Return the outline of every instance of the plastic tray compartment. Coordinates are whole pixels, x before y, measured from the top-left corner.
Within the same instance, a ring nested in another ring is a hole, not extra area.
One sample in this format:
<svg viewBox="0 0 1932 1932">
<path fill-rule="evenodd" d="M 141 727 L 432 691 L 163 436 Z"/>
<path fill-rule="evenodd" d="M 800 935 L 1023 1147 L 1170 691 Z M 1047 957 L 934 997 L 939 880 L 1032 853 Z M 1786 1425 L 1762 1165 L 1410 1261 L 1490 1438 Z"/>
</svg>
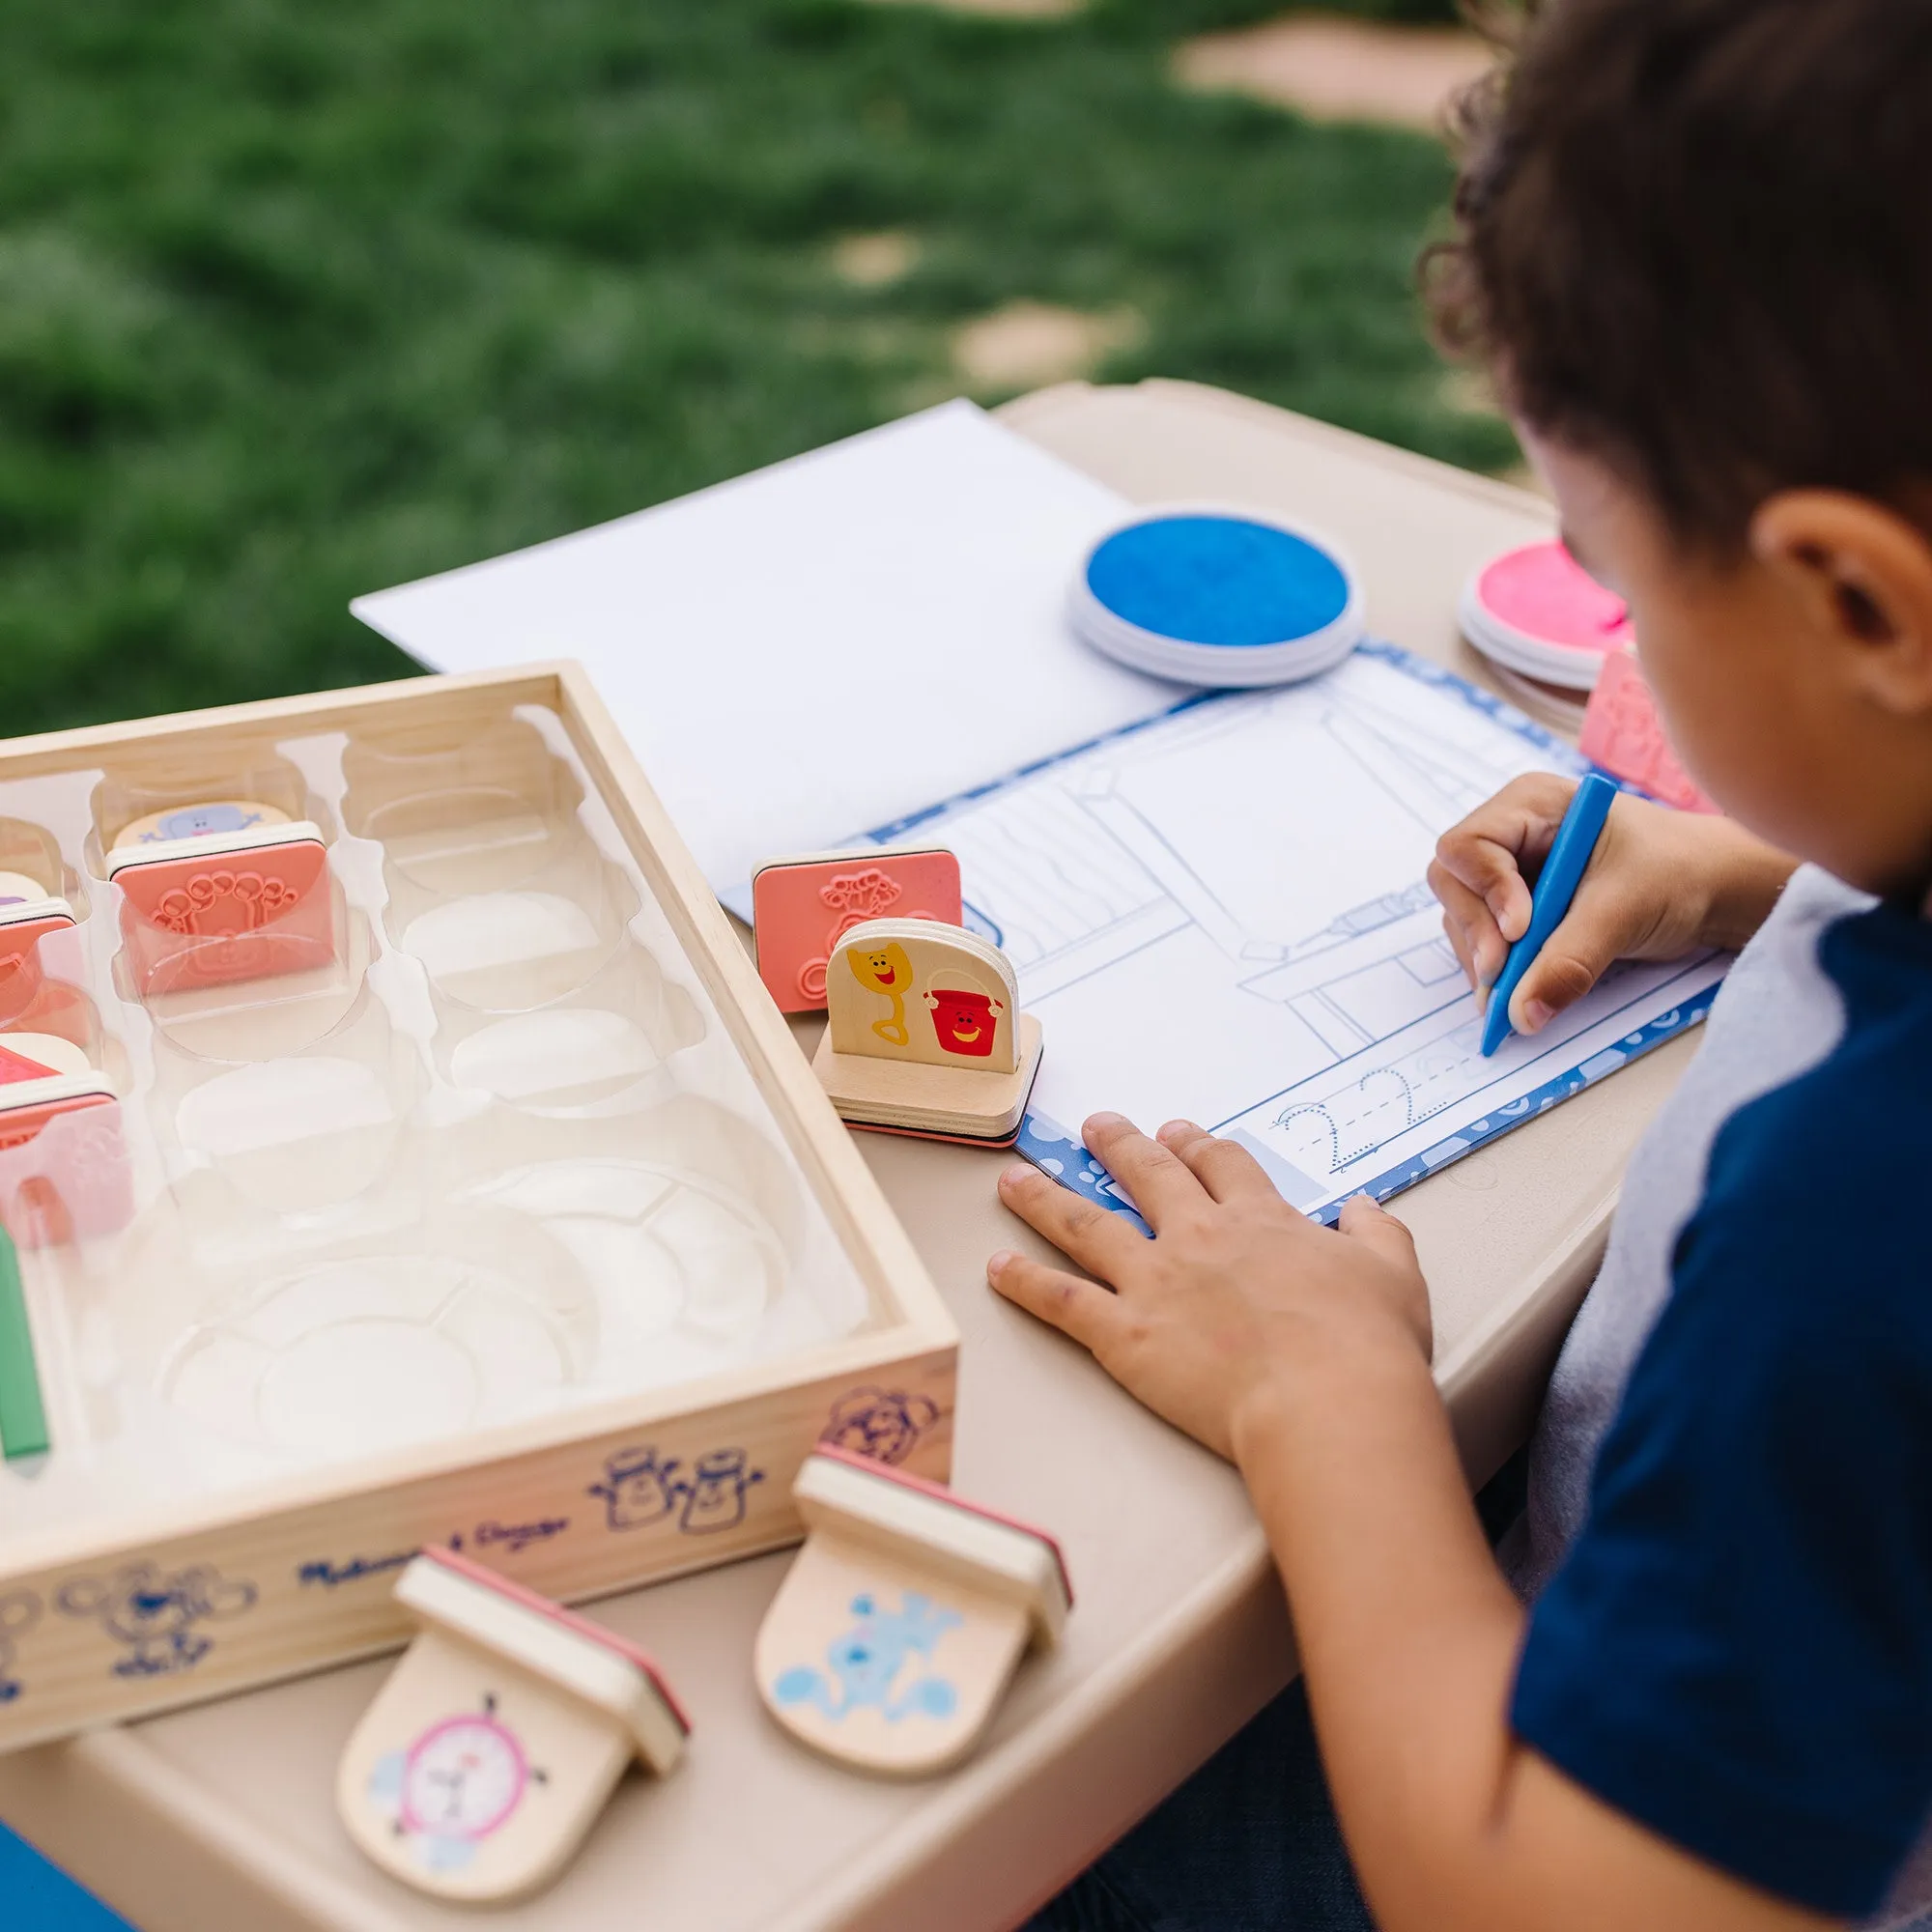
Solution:
<svg viewBox="0 0 1932 1932">
<path fill-rule="evenodd" d="M 507 891 L 542 876 L 575 838 L 584 788 L 570 768 L 551 751 L 534 725 L 506 712 L 471 732 L 456 736 L 438 724 L 395 724 L 357 734 L 344 753 L 344 824 L 354 835 L 380 842 L 394 872 L 422 893 L 442 896 Z"/>
<path fill-rule="evenodd" d="M 222 1212 L 299 1213 L 338 1206 L 395 1177 L 412 1118 L 429 1084 L 416 1042 L 396 1031 L 384 1005 L 364 985 L 344 1019 L 317 1040 L 267 1058 L 220 1060 L 185 1052 L 165 1037 L 156 1042 L 154 1108 L 162 1144 L 185 1171 L 206 1172 L 229 1200 Z"/>
<path fill-rule="evenodd" d="M 410 681 L 0 745 L 0 870 L 64 888 L 80 923 L 40 942 L 36 1023 L 108 1065 L 118 1143 L 93 1145 L 109 1105 L 56 1119 L 0 1158 L 0 1210 L 26 1235 L 20 1263 L 53 1442 L 35 1469 L 0 1463 L 0 1603 L 17 1606 L 0 1683 L 0 1751 L 403 1643 L 392 1577 L 425 1542 L 455 1543 L 543 1592 L 576 1601 L 797 1541 L 791 1480 L 821 1435 L 858 1441 L 935 1480 L 949 1474 L 957 1333 L 745 953 L 580 669 L 568 666 Z M 240 877 L 172 925 L 130 892 L 115 841 L 242 874 L 259 853 L 305 843 L 315 875 L 280 908 Z"/>
<path fill-rule="evenodd" d="M 675 1085 L 669 1064 L 707 1037 L 704 1016 L 690 993 L 668 978 L 652 952 L 628 932 L 609 961 L 583 987 L 545 1005 L 509 1013 L 475 1010 L 432 988 L 437 1070 L 455 1088 L 532 1112 L 566 1113 L 589 1107 L 642 1104 Z"/>
</svg>

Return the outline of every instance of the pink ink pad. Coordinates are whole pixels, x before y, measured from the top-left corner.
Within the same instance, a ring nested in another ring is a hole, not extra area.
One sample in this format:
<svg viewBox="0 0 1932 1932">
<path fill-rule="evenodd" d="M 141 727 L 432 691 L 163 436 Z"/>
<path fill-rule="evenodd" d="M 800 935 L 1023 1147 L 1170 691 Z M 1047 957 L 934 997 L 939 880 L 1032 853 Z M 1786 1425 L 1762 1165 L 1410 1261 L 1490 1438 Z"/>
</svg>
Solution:
<svg viewBox="0 0 1932 1932">
<path fill-rule="evenodd" d="M 1548 541 L 1512 550 L 1477 570 L 1464 587 L 1458 615 L 1468 641 L 1485 655 L 1521 675 L 1579 691 L 1593 689 L 1606 654 L 1631 648 L 1634 637 L 1625 603 L 1592 579 L 1558 541 Z"/>
</svg>

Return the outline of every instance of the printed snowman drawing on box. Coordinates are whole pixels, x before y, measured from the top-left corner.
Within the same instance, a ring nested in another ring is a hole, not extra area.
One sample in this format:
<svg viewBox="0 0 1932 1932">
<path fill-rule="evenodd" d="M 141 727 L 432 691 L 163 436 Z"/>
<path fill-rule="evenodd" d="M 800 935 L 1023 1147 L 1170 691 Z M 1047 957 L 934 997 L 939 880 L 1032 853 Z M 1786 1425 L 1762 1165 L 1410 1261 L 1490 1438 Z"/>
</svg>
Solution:
<svg viewBox="0 0 1932 1932">
<path fill-rule="evenodd" d="M 763 1481 L 764 1471 L 751 1467 L 745 1450 L 730 1447 L 697 1457 L 679 1526 L 684 1532 L 697 1534 L 714 1533 L 735 1527 L 745 1520 L 752 1487 Z"/>
<path fill-rule="evenodd" d="M 681 1458 L 661 1455 L 654 1445 L 622 1450 L 606 1459 L 604 1479 L 589 1486 L 586 1492 L 604 1501 L 608 1530 L 631 1531 L 675 1517 L 677 1529 L 686 1534 L 708 1534 L 735 1528 L 746 1520 L 752 1489 L 764 1481 L 764 1470 L 752 1465 L 747 1451 L 735 1446 L 699 1454 L 687 1474 Z"/>
<path fill-rule="evenodd" d="M 500 1719 L 495 1694 L 486 1692 L 479 1711 L 449 1716 L 429 1726 L 405 1748 L 381 1757 L 369 1778 L 368 1796 L 397 1838 L 409 1840 L 419 1861 L 432 1872 L 457 1871 L 472 1861 L 481 1844 L 507 1825 L 530 1793 L 548 1784 L 548 1772 L 530 1764 L 517 1733 Z"/>
<path fill-rule="evenodd" d="M 674 1513 L 688 1487 L 677 1477 L 681 1459 L 660 1456 L 653 1444 L 620 1450 L 607 1459 L 603 1480 L 589 1486 L 585 1493 L 604 1500 L 609 1530 L 625 1531 L 646 1526 Z"/>
</svg>

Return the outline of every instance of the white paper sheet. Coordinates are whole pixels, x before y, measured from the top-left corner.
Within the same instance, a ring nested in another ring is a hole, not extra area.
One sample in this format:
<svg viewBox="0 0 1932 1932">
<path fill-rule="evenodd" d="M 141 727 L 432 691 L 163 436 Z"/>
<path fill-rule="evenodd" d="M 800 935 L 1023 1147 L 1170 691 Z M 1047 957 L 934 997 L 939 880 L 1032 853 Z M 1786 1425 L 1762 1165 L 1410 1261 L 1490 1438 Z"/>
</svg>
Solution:
<svg viewBox="0 0 1932 1932">
<path fill-rule="evenodd" d="M 729 894 L 767 857 L 835 844 L 844 836 L 1167 707 L 1178 689 L 1111 664 L 1073 639 L 1063 614 L 1067 586 L 1088 545 L 1128 507 L 1121 497 L 958 401 L 684 498 L 540 547 L 355 600 L 354 612 L 431 668 L 468 671 L 559 656 L 582 659 L 716 892 Z"/>
<path fill-rule="evenodd" d="M 1512 1037 L 1492 1060 L 1479 1055 L 1480 1019 L 1423 877 L 1438 834 L 1514 776 L 1532 769 L 1582 770 L 1577 754 L 1511 708 L 1435 667 L 1387 645 L 1368 644 L 1331 674 L 1301 687 L 1207 698 L 921 817 L 917 832 L 958 852 L 972 921 L 1006 948 L 1017 970 L 1022 1005 L 1041 1020 L 1047 1047 L 1021 1150 L 1071 1185 L 1118 1207 L 1119 1194 L 1064 1127 L 1103 1107 L 1127 1114 L 1148 1129 L 1183 1115 L 1246 1144 L 1294 1204 L 1319 1214 L 1357 1190 L 1384 1197 L 1598 1078 L 1701 1017 L 1728 961 L 1711 953 L 1668 965 L 1623 966 L 1534 1039 Z"/>
</svg>

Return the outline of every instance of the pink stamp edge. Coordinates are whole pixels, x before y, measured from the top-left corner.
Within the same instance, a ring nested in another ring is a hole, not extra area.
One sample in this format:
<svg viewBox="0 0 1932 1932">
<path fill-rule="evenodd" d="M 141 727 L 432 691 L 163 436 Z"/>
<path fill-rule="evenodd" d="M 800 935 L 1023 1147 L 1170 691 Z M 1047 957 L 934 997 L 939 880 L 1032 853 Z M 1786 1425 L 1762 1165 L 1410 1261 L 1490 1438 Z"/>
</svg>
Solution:
<svg viewBox="0 0 1932 1932">
<path fill-rule="evenodd" d="M 834 1462 L 925 1496 L 955 1509 L 1022 1533 L 1047 1548 L 1056 1562 L 1069 1609 L 1074 1604 L 1074 1592 L 1064 1552 L 1057 1539 L 1047 1531 L 992 1507 L 970 1500 L 945 1485 L 888 1464 L 828 1441 L 816 1443 L 811 1456 Z"/>
<path fill-rule="evenodd" d="M 808 1012 L 825 1009 L 831 957 L 846 930 L 881 915 L 936 920 L 939 923 L 964 925 L 964 908 L 957 856 L 945 846 L 884 846 L 823 854 L 783 855 L 767 861 L 754 869 L 752 882 L 754 958 L 761 980 L 782 1012 Z M 847 878 L 857 884 L 867 872 L 877 873 L 892 887 L 890 897 L 864 905 L 833 899 L 830 890 Z M 895 867 L 903 868 L 909 876 L 895 876 Z"/>
<path fill-rule="evenodd" d="M 692 1722 L 652 1657 L 639 1645 L 611 1630 L 579 1614 L 529 1588 L 442 1546 L 426 1545 L 418 1555 L 545 1618 L 614 1654 L 642 1672 L 686 1737 L 692 1733 Z"/>
</svg>

